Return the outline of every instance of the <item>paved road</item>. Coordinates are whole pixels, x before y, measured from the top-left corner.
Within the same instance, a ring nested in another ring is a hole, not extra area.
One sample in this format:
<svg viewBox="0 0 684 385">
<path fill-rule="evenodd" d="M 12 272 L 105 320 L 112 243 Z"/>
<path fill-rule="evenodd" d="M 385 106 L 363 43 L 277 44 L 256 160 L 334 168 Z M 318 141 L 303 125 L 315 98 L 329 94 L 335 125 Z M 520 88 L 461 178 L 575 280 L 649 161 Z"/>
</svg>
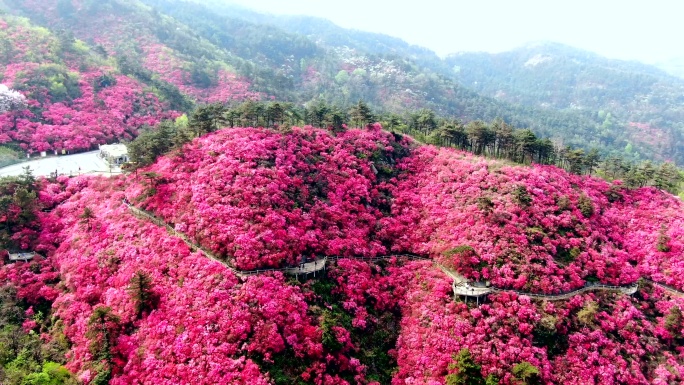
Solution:
<svg viewBox="0 0 684 385">
<path fill-rule="evenodd" d="M 37 158 L 20 163 L 0 168 L 0 177 L 9 176 L 15 176 L 23 174 L 23 168 L 29 166 L 35 176 L 49 176 L 57 170 L 58 174 L 70 175 L 89 174 L 95 174 L 110 175 L 110 168 L 107 163 L 98 156 L 99 150 L 91 152 L 69 155 L 47 157 L 45 158 Z M 111 175 L 115 175 L 120 173 L 120 169 L 114 166 L 111 170 Z"/>
</svg>

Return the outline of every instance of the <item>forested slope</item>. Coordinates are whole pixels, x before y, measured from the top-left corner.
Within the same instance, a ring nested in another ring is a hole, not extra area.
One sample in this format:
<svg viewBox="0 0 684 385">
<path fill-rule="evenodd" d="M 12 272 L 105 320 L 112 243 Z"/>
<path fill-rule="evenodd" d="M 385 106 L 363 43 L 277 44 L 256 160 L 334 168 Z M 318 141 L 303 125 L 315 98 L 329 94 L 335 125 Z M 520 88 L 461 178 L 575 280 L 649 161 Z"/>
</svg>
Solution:
<svg viewBox="0 0 684 385">
<path fill-rule="evenodd" d="M 132 76 L 150 86 L 160 98 L 176 110 L 186 111 L 192 108 L 192 102 L 228 102 L 250 98 L 271 98 L 300 105 L 325 101 L 346 108 L 362 99 L 379 111 L 403 114 L 408 110 L 429 108 L 441 115 L 467 120 L 480 119 L 491 121 L 498 116 L 518 127 L 529 127 L 539 135 L 555 138 L 566 144 L 586 147 L 599 146 L 608 150 L 623 147 L 599 140 L 587 142 L 586 138 L 595 137 L 599 121 L 591 115 L 568 112 L 556 112 L 505 103 L 479 95 L 456 84 L 429 52 L 410 46 L 396 39 L 355 32 L 339 42 L 331 38 L 340 32 L 337 28 L 326 24 L 327 39 L 319 40 L 302 30 L 283 31 L 282 24 L 241 20 L 217 10 L 191 3 L 162 0 L 149 1 L 150 8 L 135 0 L 72 3 L 68 1 L 22 2 L 7 0 L 8 10 L 28 16 L 35 22 L 56 30 L 65 29 L 113 59 L 121 72 Z M 617 133 L 612 140 L 619 140 Z"/>
<path fill-rule="evenodd" d="M 174 113 L 139 81 L 123 75 L 115 69 L 112 62 L 66 32 L 54 34 L 44 28 L 37 27 L 25 19 L 5 15 L 0 17 L 0 33 L 3 43 L 0 65 L 2 72 L 2 83 L 22 94 L 25 101 L 0 114 L 0 145 L 8 151 L 25 151 L 29 153 L 40 151 L 80 150 L 93 148 L 97 144 L 136 137 L 139 126 L 156 124 L 163 118 L 173 117 Z"/>
<path fill-rule="evenodd" d="M 602 121 L 596 133 L 603 140 L 613 137 L 615 132 L 624 132 L 628 153 L 682 162 L 681 138 L 683 130 L 684 110 L 681 106 L 684 101 L 684 80 L 668 75 L 655 67 L 639 63 L 608 59 L 592 53 L 553 43 L 539 43 L 529 45 L 513 51 L 498 54 L 476 53 L 463 53 L 450 56 L 445 61 L 454 69 L 454 77 L 462 84 L 483 94 L 514 103 L 563 111 L 581 111 L 592 114 Z"/>
<path fill-rule="evenodd" d="M 321 19 L 269 16 L 222 5 L 173 0 L 119 0 L 107 2 L 71 2 L 67 1 L 23 2 L 7 0 L 7 10 L 30 17 L 33 22 L 80 39 L 96 54 L 106 59 L 110 67 L 141 82 L 172 109 L 187 112 L 197 103 L 215 102 L 228 103 L 249 99 L 274 99 L 299 105 L 309 105 L 324 101 L 345 109 L 362 99 L 379 112 L 401 114 L 425 108 L 433 110 L 440 116 L 469 120 L 481 119 L 487 121 L 500 117 L 512 125 L 531 129 L 538 135 L 550 138 L 564 146 L 601 149 L 604 154 L 619 153 L 634 159 L 679 160 L 677 86 L 651 67 L 613 61 L 608 65 L 596 64 L 596 56 L 558 49 L 553 53 L 563 65 L 549 72 L 546 64 L 525 67 L 531 56 L 520 62 L 515 56 L 495 62 L 466 55 L 453 56 L 443 61 L 429 51 L 388 36 L 345 30 Z M 454 74 L 454 66 L 462 69 Z"/>
</svg>

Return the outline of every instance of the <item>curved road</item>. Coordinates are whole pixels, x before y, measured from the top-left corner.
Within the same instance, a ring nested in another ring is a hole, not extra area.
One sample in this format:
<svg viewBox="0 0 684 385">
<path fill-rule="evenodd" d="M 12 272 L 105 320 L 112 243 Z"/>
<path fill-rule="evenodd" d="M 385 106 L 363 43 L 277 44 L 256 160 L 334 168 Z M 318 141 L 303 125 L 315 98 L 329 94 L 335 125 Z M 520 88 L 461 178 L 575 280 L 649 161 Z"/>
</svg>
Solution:
<svg viewBox="0 0 684 385">
<path fill-rule="evenodd" d="M 23 167 L 30 166 L 34 176 L 49 176 L 56 171 L 60 175 L 69 175 L 71 176 L 83 174 L 114 175 L 122 173 L 118 167 L 112 167 L 110 170 L 109 164 L 98 156 L 99 150 L 70 155 L 56 156 L 52 156 L 43 158 L 37 157 L 23 162 L 0 168 L 0 177 L 11 176 L 18 176 L 24 173 Z"/>
</svg>

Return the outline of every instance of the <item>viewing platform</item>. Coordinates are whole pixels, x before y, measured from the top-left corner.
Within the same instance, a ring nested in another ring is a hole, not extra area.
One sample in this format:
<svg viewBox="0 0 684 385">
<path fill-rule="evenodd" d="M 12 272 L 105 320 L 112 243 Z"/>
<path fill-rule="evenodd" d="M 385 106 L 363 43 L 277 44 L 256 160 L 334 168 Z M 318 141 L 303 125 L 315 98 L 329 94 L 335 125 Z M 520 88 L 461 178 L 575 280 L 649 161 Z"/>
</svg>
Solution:
<svg viewBox="0 0 684 385">
<path fill-rule="evenodd" d="M 21 252 L 19 253 L 9 253 L 9 261 L 12 262 L 16 262 L 20 261 L 27 262 L 31 260 L 35 257 L 36 253 L 34 252 Z"/>
</svg>

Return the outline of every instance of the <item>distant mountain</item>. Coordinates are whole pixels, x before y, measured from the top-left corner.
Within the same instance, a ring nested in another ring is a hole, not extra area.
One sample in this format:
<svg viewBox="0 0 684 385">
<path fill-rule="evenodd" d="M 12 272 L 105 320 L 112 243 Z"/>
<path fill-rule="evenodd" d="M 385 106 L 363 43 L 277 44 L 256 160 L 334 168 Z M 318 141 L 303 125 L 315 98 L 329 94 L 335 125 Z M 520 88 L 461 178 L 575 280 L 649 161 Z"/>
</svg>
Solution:
<svg viewBox="0 0 684 385">
<path fill-rule="evenodd" d="M 322 101 L 338 105 L 345 109 L 362 99 L 378 113 L 405 116 L 418 109 L 432 109 L 439 115 L 469 121 L 478 119 L 490 121 L 498 117 L 515 126 L 533 130 L 537 135 L 552 138 L 557 145 L 600 149 L 604 153 L 626 153 L 633 158 L 672 159 L 682 163 L 682 152 L 677 145 L 680 133 L 679 86 L 660 70 L 638 64 L 605 60 L 595 55 L 556 45 L 531 46 L 511 55 L 462 54 L 442 60 L 434 52 L 385 35 L 345 29 L 325 20 L 308 17 L 265 15 L 215 1 L 202 2 L 183 0 L 113 0 L 105 2 L 75 2 L 64 0 L 4 0 L 0 6 L 52 31 L 62 31 L 75 37 L 106 59 L 113 70 L 142 83 L 173 111 L 188 112 L 197 103 L 235 103 L 250 99 L 285 101 L 298 106 L 310 106 Z"/>
<path fill-rule="evenodd" d="M 671 75 L 676 76 L 680 78 L 684 78 L 684 57 L 677 58 L 673 58 L 668 60 L 660 61 L 654 64 L 657 67 L 661 69 Z"/>
<path fill-rule="evenodd" d="M 490 100 L 459 91 L 458 100 L 434 98 L 440 94 L 432 87 L 428 91 L 431 103 L 421 105 L 466 119 L 488 118 L 493 113 L 516 125 L 531 127 L 536 133 L 554 138 L 560 144 L 584 147 L 598 147 L 607 152 L 618 152 L 634 158 L 684 161 L 682 151 L 677 145 L 681 132 L 677 125 L 681 115 L 677 102 L 681 92 L 678 83 L 658 68 L 640 63 L 606 59 L 592 53 L 553 43 L 532 44 L 509 54 L 494 55 L 471 53 L 451 56 L 444 61 L 428 49 L 411 45 L 399 39 L 384 35 L 342 28 L 326 20 L 304 16 L 288 16 L 264 14 L 214 0 L 203 2 L 175 0 L 144 0 L 187 22 L 190 15 L 211 8 L 211 14 L 228 20 L 237 19 L 259 26 L 277 27 L 287 34 L 304 35 L 321 47 L 326 48 L 328 57 L 341 52 L 346 56 L 378 57 L 410 64 L 415 69 L 407 75 L 427 74 L 449 85 L 452 80 Z M 537 60 L 548 60 L 546 56 L 559 59 L 547 72 L 529 71 Z M 386 107 L 387 102 L 369 99 L 378 106 Z M 475 99 L 478 107 L 469 107 Z M 552 79 L 547 82 L 538 77 Z M 461 67 L 460 73 L 453 70 Z"/>
<path fill-rule="evenodd" d="M 610 151 L 621 151 L 627 143 L 622 141 L 618 132 L 605 140 L 598 137 L 599 119 L 583 112 L 571 111 L 556 112 L 541 108 L 532 108 L 481 96 L 455 83 L 450 67 L 433 52 L 425 48 L 410 45 L 399 39 L 380 34 L 344 29 L 326 20 L 303 16 L 284 16 L 263 14 L 218 1 L 158 0 L 144 0 L 145 3 L 203 32 L 203 36 L 219 45 L 230 40 L 218 38 L 222 34 L 243 36 L 243 29 L 272 31 L 278 27 L 281 36 L 303 35 L 323 49 L 323 53 L 304 58 L 293 57 L 293 61 L 307 66 L 309 73 L 298 80 L 295 74 L 290 78 L 298 94 L 289 97 L 304 103 L 318 99 L 347 105 L 363 99 L 380 111 L 403 113 L 408 109 L 429 108 L 440 114 L 468 120 L 480 119 L 489 120 L 499 117 L 518 127 L 529 127 L 540 135 L 554 138 L 560 144 L 581 147 L 596 147 Z M 260 45 L 257 40 L 244 39 L 234 44 Z M 279 50 L 292 45 L 285 42 L 280 42 Z M 224 48 L 236 52 L 237 48 L 224 44 Z M 294 73 L 299 69 L 284 65 Z M 269 49 L 260 52 L 269 57 Z M 279 36 L 270 32 L 268 36 Z M 248 36 L 258 37 L 259 33 Z"/>
<path fill-rule="evenodd" d="M 419 64 L 433 69 L 448 70 L 437 54 L 428 48 L 410 44 L 399 38 L 383 34 L 343 28 L 326 19 L 301 15 L 279 15 L 259 13 L 252 10 L 218 0 L 193 1 L 198 4 L 204 4 L 213 11 L 225 17 L 238 19 L 261 25 L 273 25 L 287 32 L 306 36 L 313 41 L 328 47 L 351 47 L 369 53 L 380 55 L 394 55 L 411 59 Z M 149 4 L 166 2 L 169 0 L 143 0 Z"/>
<path fill-rule="evenodd" d="M 498 54 L 478 53 L 462 53 L 451 55 L 445 60 L 453 70 L 454 76 L 461 84 L 482 94 L 507 102 L 562 111 L 583 111 L 602 119 L 598 135 L 608 138 L 617 130 L 621 130 L 629 145 L 628 150 L 639 151 L 642 155 L 673 159 L 681 163 L 684 156 L 681 140 L 684 129 L 684 80 L 667 74 L 657 67 L 634 62 L 607 59 L 598 55 L 556 43 L 539 43 L 528 45 L 512 51 Z"/>
<path fill-rule="evenodd" d="M 517 127 L 529 127 L 542 136 L 553 137 L 560 143 L 586 147 L 593 146 L 604 148 L 604 144 L 586 139 L 594 137 L 598 123 L 592 117 L 573 112 L 558 112 L 516 105 L 485 97 L 455 83 L 437 56 L 429 51 L 386 36 L 342 29 L 328 22 L 304 18 L 297 28 L 283 29 L 282 25 L 298 25 L 272 16 L 257 16 L 227 7 L 210 8 L 200 3 L 176 0 L 114 0 L 106 2 L 74 2 L 63 0 L 33 1 L 4 0 L 4 5 L 9 12 L 29 17 L 33 22 L 55 31 L 66 31 L 109 58 L 109 63 L 119 71 L 149 85 L 158 97 L 176 110 L 189 111 L 194 102 L 233 102 L 248 99 L 274 99 L 302 106 L 322 101 L 348 107 L 363 99 L 377 112 L 403 115 L 421 108 L 432 109 L 439 115 L 469 120 L 502 118 Z M 316 37 L 313 30 L 301 30 L 310 22 L 320 26 L 321 34 Z"/>
</svg>

